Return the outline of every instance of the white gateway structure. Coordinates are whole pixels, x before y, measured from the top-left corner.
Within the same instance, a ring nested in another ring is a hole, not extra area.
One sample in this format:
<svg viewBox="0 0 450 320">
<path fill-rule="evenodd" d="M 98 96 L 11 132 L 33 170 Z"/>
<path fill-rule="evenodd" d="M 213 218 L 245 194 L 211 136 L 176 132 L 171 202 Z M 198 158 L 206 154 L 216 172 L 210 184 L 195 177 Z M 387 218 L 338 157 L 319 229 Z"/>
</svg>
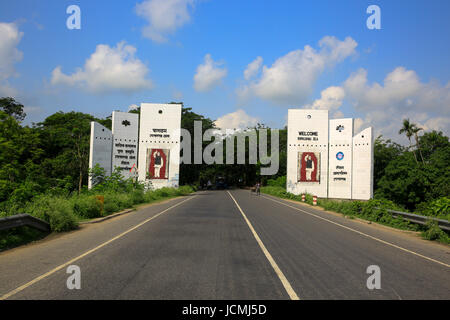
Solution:
<svg viewBox="0 0 450 320">
<path fill-rule="evenodd" d="M 106 175 L 110 175 L 117 167 L 124 178 L 137 178 L 142 182 L 151 182 L 153 188 L 172 187 L 179 187 L 180 144 L 181 104 L 158 104 L 142 103 L 140 117 L 139 114 L 114 111 L 112 115 L 112 131 L 96 122 L 91 122 L 91 132 L 89 169 L 91 169 L 97 164 L 105 170 Z M 91 189 L 94 183 L 90 176 L 88 185 Z"/>
<path fill-rule="evenodd" d="M 288 109 L 288 132 L 287 191 L 296 194 L 308 193 L 319 197 L 328 198 L 367 200 L 373 198 L 373 141 L 372 130 L 371 126 L 353 137 L 353 118 L 328 120 L 328 110 Z"/>
</svg>

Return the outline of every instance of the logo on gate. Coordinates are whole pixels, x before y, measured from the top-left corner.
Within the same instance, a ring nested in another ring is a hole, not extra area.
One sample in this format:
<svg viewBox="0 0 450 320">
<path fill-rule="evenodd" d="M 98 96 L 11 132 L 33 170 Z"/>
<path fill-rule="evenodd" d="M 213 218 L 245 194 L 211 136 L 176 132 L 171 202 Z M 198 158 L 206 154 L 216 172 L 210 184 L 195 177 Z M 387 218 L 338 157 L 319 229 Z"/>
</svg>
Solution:
<svg viewBox="0 0 450 320">
<path fill-rule="evenodd" d="M 342 152 L 338 152 L 336 155 L 337 160 L 343 160 L 344 156 L 344 153 Z"/>
</svg>

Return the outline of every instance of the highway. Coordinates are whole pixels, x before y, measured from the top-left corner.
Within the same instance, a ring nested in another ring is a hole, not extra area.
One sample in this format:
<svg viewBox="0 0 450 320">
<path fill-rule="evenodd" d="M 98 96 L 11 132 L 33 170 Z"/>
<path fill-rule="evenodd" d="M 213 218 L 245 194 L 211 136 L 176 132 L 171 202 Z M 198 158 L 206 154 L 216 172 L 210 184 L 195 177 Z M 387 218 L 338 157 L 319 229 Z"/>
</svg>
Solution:
<svg viewBox="0 0 450 320">
<path fill-rule="evenodd" d="M 450 247 L 421 239 L 417 234 L 350 219 L 302 204 L 262 194 L 258 197 L 247 190 L 225 190 L 221 191 L 204 191 L 144 207 L 138 210 L 100 223 L 85 225 L 79 230 L 58 235 L 52 235 L 42 241 L 0 253 L 0 299 L 255 299 L 259 300 L 320 299 L 450 299 Z M 379 266 L 381 273 L 381 289 L 368 290 L 366 283 L 369 276 L 366 271 L 370 265 Z M 81 289 L 68 290 L 66 282 L 70 275 L 66 271 L 69 265 L 79 266 L 81 273 Z"/>
</svg>

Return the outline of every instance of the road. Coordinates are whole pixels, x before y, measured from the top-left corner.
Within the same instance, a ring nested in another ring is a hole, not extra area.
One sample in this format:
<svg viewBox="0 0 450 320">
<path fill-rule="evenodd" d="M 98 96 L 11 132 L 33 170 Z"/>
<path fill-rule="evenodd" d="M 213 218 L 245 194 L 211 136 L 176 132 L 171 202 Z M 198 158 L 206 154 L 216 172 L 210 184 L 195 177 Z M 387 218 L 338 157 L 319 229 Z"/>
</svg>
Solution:
<svg viewBox="0 0 450 320">
<path fill-rule="evenodd" d="M 262 194 L 258 197 L 246 190 L 206 191 L 149 206 L 107 221 L 85 226 L 78 230 L 5 252 L 0 254 L 0 298 L 5 299 L 262 299 L 450 299 L 450 247 L 423 240 L 414 234 L 346 218 L 304 205 Z M 370 264 L 379 266 L 381 273 L 381 289 L 368 290 L 366 283 L 369 276 L 366 271 Z M 66 282 L 70 275 L 66 271 L 69 265 L 79 266 L 81 273 L 81 289 L 68 290 Z"/>
</svg>

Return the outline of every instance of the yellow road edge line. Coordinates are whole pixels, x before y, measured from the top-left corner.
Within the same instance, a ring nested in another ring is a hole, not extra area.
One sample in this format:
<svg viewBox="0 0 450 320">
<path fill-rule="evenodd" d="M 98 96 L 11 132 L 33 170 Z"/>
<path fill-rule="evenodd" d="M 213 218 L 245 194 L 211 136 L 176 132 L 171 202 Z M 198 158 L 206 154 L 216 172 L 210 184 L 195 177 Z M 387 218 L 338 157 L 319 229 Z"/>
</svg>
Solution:
<svg viewBox="0 0 450 320">
<path fill-rule="evenodd" d="M 262 197 L 281 204 L 296 210 L 300 211 L 309 215 L 336 225 L 351 231 L 359 234 L 387 245 L 420 257 L 444 266 L 450 268 L 450 265 L 435 259 L 431 258 L 410 250 L 386 241 L 349 227 L 333 221 L 312 213 L 306 211 L 296 207 L 290 205 L 285 203 L 266 196 L 262 196 Z"/>
<path fill-rule="evenodd" d="M 251 223 L 231 193 L 227 191 L 239 210 L 251 231 L 261 249 L 271 265 L 289 296 L 291 300 L 300 300 L 300 299 L 283 273 L 265 246 L 253 227 Z"/>
<path fill-rule="evenodd" d="M 111 239 L 93 248 L 82 254 L 51 270 L 15 289 L 1 296 L 0 300 L 5 300 L 14 295 L 22 291 L 28 287 L 51 275 L 60 270 L 80 259 L 92 253 L 114 241 L 135 230 L 143 225 L 148 222 L 154 219 L 168 211 L 196 197 L 196 195 L 193 196 L 174 205 L 145 220 L 137 225 L 125 231 Z"/>
</svg>

